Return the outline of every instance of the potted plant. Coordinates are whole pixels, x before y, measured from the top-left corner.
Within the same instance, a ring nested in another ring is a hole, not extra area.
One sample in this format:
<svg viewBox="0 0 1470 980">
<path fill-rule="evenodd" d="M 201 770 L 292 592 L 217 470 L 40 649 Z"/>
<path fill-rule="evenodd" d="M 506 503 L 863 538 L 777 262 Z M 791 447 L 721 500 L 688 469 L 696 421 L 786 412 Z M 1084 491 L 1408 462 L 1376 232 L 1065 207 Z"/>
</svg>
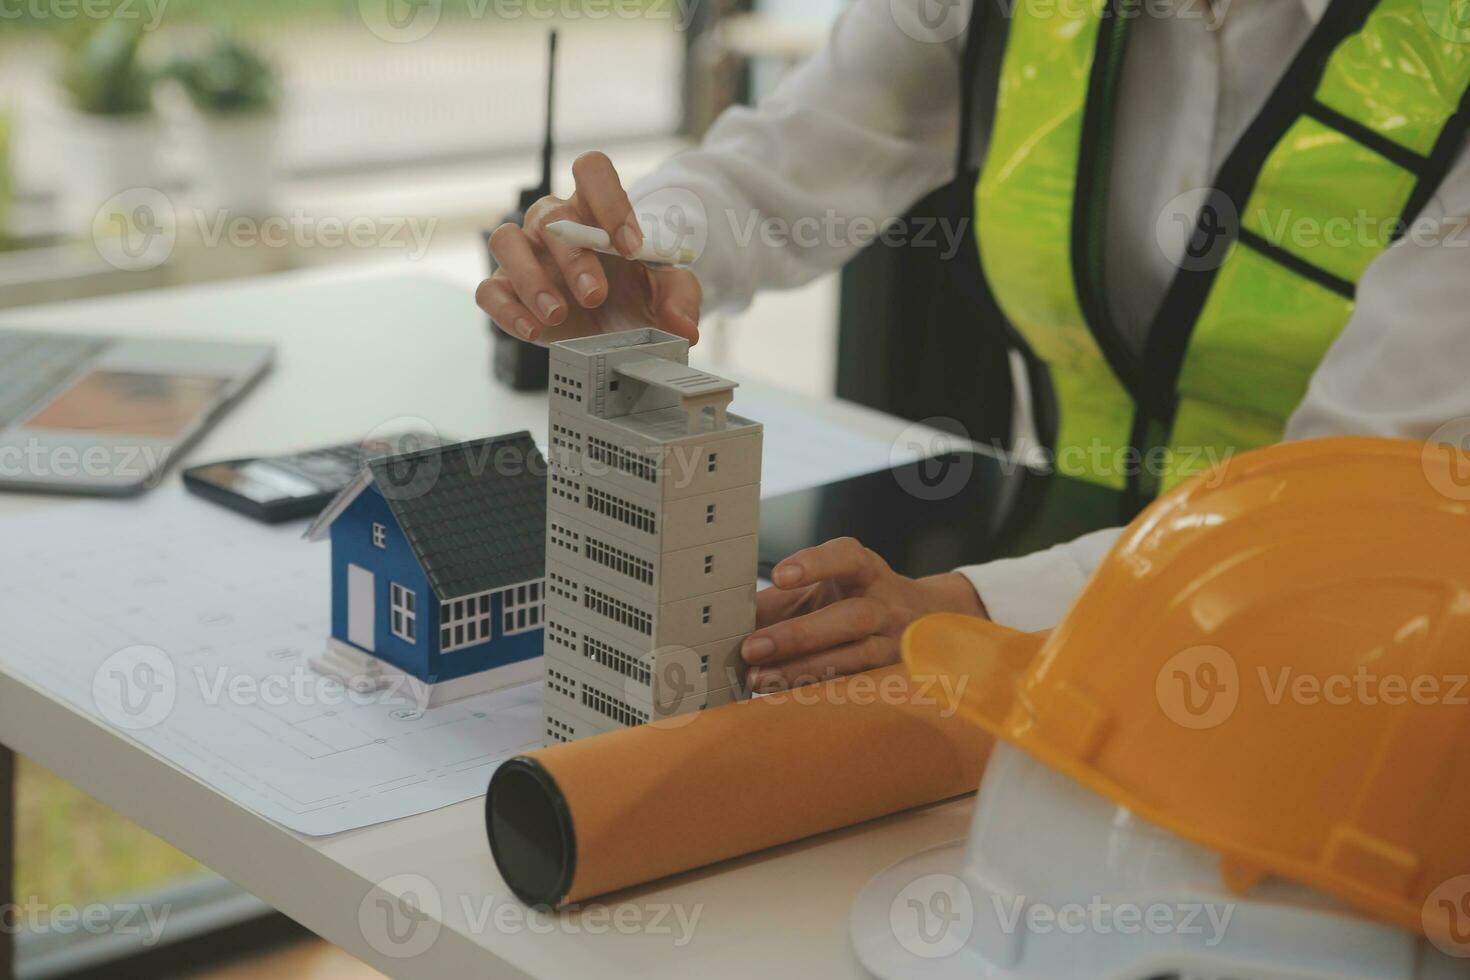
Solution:
<svg viewBox="0 0 1470 980">
<path fill-rule="evenodd" d="M 183 88 L 194 111 L 184 127 L 196 169 L 196 190 L 201 204 L 208 207 L 255 215 L 269 213 L 274 182 L 278 134 L 279 76 L 273 64 L 255 49 L 233 34 L 218 34 L 202 52 L 174 60 L 166 74 Z"/>
<path fill-rule="evenodd" d="M 58 138 L 62 181 L 58 197 L 63 219 L 74 228 L 90 227 L 100 206 L 119 192 L 137 187 L 151 187 L 157 184 L 157 157 L 161 131 L 150 97 L 155 75 L 139 57 L 143 33 L 140 21 L 112 17 L 66 37 L 57 80 L 68 102 Z"/>
</svg>

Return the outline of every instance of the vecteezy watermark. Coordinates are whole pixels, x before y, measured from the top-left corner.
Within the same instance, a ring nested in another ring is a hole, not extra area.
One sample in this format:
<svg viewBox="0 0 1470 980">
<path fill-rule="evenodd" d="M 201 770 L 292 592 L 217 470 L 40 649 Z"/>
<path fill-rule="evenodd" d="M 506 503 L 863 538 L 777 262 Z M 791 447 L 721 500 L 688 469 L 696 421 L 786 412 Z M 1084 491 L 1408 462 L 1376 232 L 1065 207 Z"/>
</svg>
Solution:
<svg viewBox="0 0 1470 980">
<path fill-rule="evenodd" d="M 1445 39 L 1458 44 L 1470 43 L 1470 0 L 1421 0 L 1421 11 L 1426 21 L 1435 32 Z"/>
<path fill-rule="evenodd" d="M 890 13 L 898 28 L 911 39 L 927 43 L 944 43 L 953 41 L 966 31 L 970 20 L 966 15 L 972 5 L 961 0 L 890 0 Z M 1131 0 L 1117 5 L 1103 5 L 1102 16 L 1132 19 L 1146 17 L 1156 19 L 1200 20 L 1211 30 L 1216 29 L 1223 21 L 1233 0 Z M 1093 0 L 975 0 L 975 4 L 990 3 L 1000 17 L 1007 20 L 1020 16 L 1035 20 L 1065 20 L 1080 24 L 1095 16 L 1097 5 Z"/>
<path fill-rule="evenodd" d="M 358 913 L 359 930 L 370 946 L 380 954 L 395 959 L 405 959 L 421 955 L 433 947 L 442 929 L 443 905 L 440 893 L 431 880 L 419 874 L 406 873 L 389 877 L 379 882 L 365 894 L 360 903 Z"/>
<path fill-rule="evenodd" d="M 1297 671 L 1286 665 L 1273 670 L 1258 666 L 1256 673 L 1265 703 L 1272 706 L 1288 703 L 1313 706 L 1320 705 L 1337 707 L 1357 705 L 1373 706 L 1434 705 L 1470 707 L 1470 674 L 1403 674 L 1372 669 L 1366 664 L 1359 664 L 1350 672 L 1336 672 L 1323 675 Z"/>
<path fill-rule="evenodd" d="M 437 451 L 419 451 L 423 438 L 417 430 L 395 438 L 389 434 L 398 423 L 414 421 L 407 416 L 385 424 L 383 437 L 393 445 L 392 455 L 380 466 L 375 468 L 375 484 L 387 498 L 394 500 L 415 499 L 429 493 L 436 485 L 447 465 L 475 477 L 490 472 L 503 477 L 516 477 L 527 473 L 548 479 L 549 469 L 545 460 L 532 446 L 528 451 L 523 444 L 510 441 L 484 440 L 447 447 Z M 423 450 L 432 448 L 424 443 Z"/>
<path fill-rule="evenodd" d="M 259 217 L 218 210 L 176 206 L 169 196 L 154 188 L 134 188 L 117 194 L 101 206 L 92 225 L 94 248 L 105 261 L 121 271 L 146 271 L 161 266 L 172 256 L 183 232 L 208 249 L 218 247 L 315 250 L 344 248 L 402 251 L 410 262 L 420 260 L 428 250 L 438 219 L 407 216 L 367 216 L 313 215 L 298 207 L 289 213 Z"/>
<path fill-rule="evenodd" d="M 122 271 L 146 271 L 163 265 L 173 253 L 178 240 L 178 215 L 171 199 L 155 188 L 139 187 L 120 192 L 101 205 L 91 226 L 94 245 L 105 262 Z"/>
<path fill-rule="evenodd" d="M 901 946 L 913 955 L 925 959 L 939 959 L 953 955 L 967 944 L 975 927 L 976 908 L 972 893 L 963 880 L 953 874 L 933 873 L 919 878 L 907 884 L 892 900 L 889 911 L 890 929 Z"/>
<path fill-rule="evenodd" d="M 93 674 L 93 702 L 100 716 L 120 729 L 136 732 L 154 728 L 172 716 L 182 696 L 196 704 L 268 708 L 295 706 L 323 709 L 371 705 L 404 708 L 392 716 L 399 721 L 415 721 L 424 714 L 427 691 L 419 691 L 405 674 L 379 678 L 372 685 L 360 686 L 347 685 L 304 664 L 299 652 L 284 647 L 279 654 L 294 662 L 286 669 L 261 671 L 222 665 L 195 664 L 182 670 L 168 653 L 154 646 L 134 645 L 108 656 Z M 229 621 L 205 614 L 200 622 Z"/>
<path fill-rule="evenodd" d="M 611 705 L 612 710 L 630 710 L 646 716 L 645 722 L 655 727 L 669 729 L 683 728 L 701 718 L 710 690 L 728 690 L 732 684 L 740 684 L 739 677 L 712 681 L 708 654 L 702 656 L 692 648 L 678 644 L 659 647 L 646 660 L 629 661 L 621 652 L 608 647 L 594 637 L 584 636 L 583 643 L 587 657 L 595 663 L 620 675 L 623 706 Z M 643 561 L 630 555 L 625 558 L 604 554 L 602 558 L 616 562 L 634 560 L 634 566 L 624 565 L 636 578 L 646 570 L 635 563 Z M 713 574 L 715 558 L 712 554 L 707 562 Z M 650 566 L 645 572 L 651 581 L 652 571 Z"/>
<path fill-rule="evenodd" d="M 1220 266 L 1239 232 L 1239 216 L 1233 201 L 1218 189 L 1206 187 L 1188 190 L 1172 198 L 1159 213 L 1155 225 L 1155 242 L 1161 254 L 1180 269 L 1191 272 L 1213 270 Z"/>
<path fill-rule="evenodd" d="M 903 33 L 914 40 L 930 43 L 941 43 L 954 40 L 964 33 L 968 24 L 967 12 L 970 6 L 962 0 L 890 0 L 890 13 L 895 23 Z M 988 2 L 988 0 L 975 0 L 975 2 Z"/>
<path fill-rule="evenodd" d="M 680 264 L 693 264 L 703 254 L 708 242 L 707 212 L 701 199 L 694 192 L 678 187 L 663 187 L 655 190 L 640 198 L 633 206 L 633 211 L 645 238 L 646 244 L 661 254 L 681 258 Z"/>
<path fill-rule="evenodd" d="M 13 480 L 35 479 L 39 480 L 87 478 L 99 479 L 112 477 L 140 479 L 162 470 L 172 449 L 165 445 L 57 445 L 29 436 L 24 442 L 0 446 L 0 476 Z"/>
<path fill-rule="evenodd" d="M 97 20 L 140 21 L 143 32 L 155 31 L 162 22 L 169 0 L 0 0 L 0 23 L 8 21 L 51 21 L 68 22 L 80 20 Z"/>
<path fill-rule="evenodd" d="M 1001 471 L 1009 477 L 1023 467 L 1046 473 L 1086 474 L 1094 478 L 1108 480 L 1125 480 L 1140 476 L 1161 480 L 1171 477 L 1198 474 L 1206 487 L 1218 487 L 1227 476 L 1227 468 L 1236 453 L 1232 447 L 1183 445 L 1140 447 L 1093 439 L 1084 445 L 1069 445 L 1057 449 L 1035 445 L 1023 456 L 1008 453 L 1000 441 L 992 441 Z"/>
<path fill-rule="evenodd" d="M 1244 697 L 1270 708 L 1287 704 L 1315 707 L 1430 705 L 1470 707 L 1470 674 L 1433 674 L 1396 672 L 1381 665 L 1359 664 L 1349 671 L 1317 673 L 1286 665 L 1271 667 L 1262 664 L 1243 674 L 1233 656 L 1218 646 L 1195 646 L 1174 655 L 1161 668 L 1156 677 L 1156 697 L 1166 716 L 1181 727 L 1194 730 L 1213 729 L 1229 721 Z"/>
<path fill-rule="evenodd" d="M 1454 958 L 1470 958 L 1470 873 L 1446 880 L 1430 893 L 1422 908 L 1422 922 L 1425 934 L 1437 949 Z"/>
<path fill-rule="evenodd" d="M 0 934 L 59 935 L 77 935 L 128 937 L 146 947 L 158 944 L 173 910 L 172 904 L 132 903 L 128 902 L 73 904 L 65 903 L 49 904 L 33 896 L 23 901 L 0 905 Z"/>
<path fill-rule="evenodd" d="M 611 905 L 600 903 L 574 903 L 557 910 L 541 906 L 527 906 L 514 899 L 483 896 L 462 896 L 461 909 L 470 930 L 476 934 L 496 933 L 506 935 L 528 933 L 534 935 L 636 935 L 666 937 L 671 947 L 682 950 L 693 941 L 704 910 L 703 904 L 623 902 Z"/>
<path fill-rule="evenodd" d="M 93 701 L 98 713 L 111 724 L 126 731 L 142 731 L 158 725 L 172 713 L 178 694 L 179 679 L 173 660 L 165 651 L 149 645 L 135 645 L 120 650 L 107 657 L 94 672 L 92 686 Z"/>
<path fill-rule="evenodd" d="M 372 705 L 411 706 L 421 712 L 427 705 L 417 697 L 407 675 L 388 676 L 368 688 L 346 685 L 303 664 L 283 672 L 265 673 L 239 671 L 226 667 L 193 666 L 186 676 L 194 685 L 202 702 L 209 705 L 260 706 L 270 708 L 293 706 L 328 708 Z"/>
<path fill-rule="evenodd" d="M 1426 478 L 1434 490 L 1449 499 L 1457 501 L 1470 501 L 1470 417 L 1462 417 L 1447 422 L 1430 435 L 1423 446 L 1421 460 Z"/>
<path fill-rule="evenodd" d="M 1240 676 L 1235 660 L 1223 649 L 1213 646 L 1197 646 L 1182 651 L 1169 659 L 1160 670 L 1156 678 L 1156 697 L 1162 710 L 1171 721 L 1187 729 L 1198 730 L 1214 728 L 1228 720 L 1236 709 L 1240 696 Z"/>
<path fill-rule="evenodd" d="M 1057 904 L 1029 901 L 1026 896 L 991 894 L 989 904 L 1001 932 L 1010 936 L 1022 930 L 1030 936 L 1062 935 L 1182 936 L 1199 937 L 1206 948 L 1214 948 L 1224 941 L 1235 910 L 1234 903 L 1192 902 L 1120 902 L 1096 895 L 1083 900 Z"/>
<path fill-rule="evenodd" d="M 828 676 L 798 677 L 790 687 L 761 696 L 761 700 L 779 703 L 788 701 L 804 705 L 851 705 L 861 707 L 874 705 L 931 707 L 938 708 L 940 717 L 949 718 L 957 712 L 970 680 L 968 673 L 953 677 L 948 675 L 887 673 L 875 678 L 869 671 L 841 677 L 841 683 L 825 683 L 835 678 Z"/>
<path fill-rule="evenodd" d="M 890 446 L 890 468 L 899 487 L 914 498 L 929 502 L 948 499 L 962 492 L 969 483 L 973 470 L 973 459 L 968 453 L 956 453 L 953 448 L 957 439 L 949 433 L 962 433 L 961 439 L 967 439 L 966 427 L 957 420 L 945 417 L 930 417 L 907 426 Z"/>
<path fill-rule="evenodd" d="M 541 906 L 527 906 L 513 898 L 481 893 L 450 896 L 450 903 L 433 881 L 418 873 L 402 873 L 381 880 L 362 897 L 358 912 L 359 928 L 366 942 L 381 954 L 395 959 L 413 958 L 429 951 L 438 939 L 447 910 L 455 909 L 473 935 L 552 935 L 638 935 L 667 937 L 673 948 L 682 949 L 692 942 L 703 914 L 703 904 L 623 902 L 611 905 L 600 903 L 572 904 L 556 910 Z"/>
<path fill-rule="evenodd" d="M 436 426 L 427 420 L 412 416 L 399 416 L 375 426 L 361 441 L 365 457 L 385 457 L 388 461 L 374 470 L 375 484 L 384 497 L 393 501 L 416 499 L 432 490 L 442 473 L 444 462 L 443 453 L 427 451 L 443 444 Z M 516 456 L 511 465 L 501 469 L 505 463 L 504 452 L 498 460 L 488 444 L 477 453 L 467 445 L 456 450 L 467 454 L 471 473 L 481 473 L 489 466 L 497 466 L 497 471 L 511 475 L 529 463 L 513 447 L 501 446 Z"/>
<path fill-rule="evenodd" d="M 928 960 L 949 957 L 965 947 L 976 934 L 992 937 L 1093 936 L 1197 936 L 1205 947 L 1214 948 L 1224 941 L 1236 907 L 1232 903 L 1116 901 L 1099 894 L 1060 904 L 1034 900 L 1025 895 L 990 892 L 978 898 L 963 879 L 951 873 L 929 873 L 907 884 L 890 903 L 890 928 L 901 946 L 912 955 Z"/>
<path fill-rule="evenodd" d="M 593 22 L 613 20 L 656 20 L 669 22 L 675 30 L 684 31 L 690 27 L 702 0 L 455 0 L 450 8 L 463 18 L 476 21 L 492 18 L 508 21 L 538 21 Z M 392 43 L 412 43 L 428 37 L 444 19 L 446 0 L 359 0 L 359 14 L 366 28 L 379 39 Z"/>
<path fill-rule="evenodd" d="M 393 43 L 412 43 L 427 37 L 439 24 L 443 11 L 443 0 L 359 0 L 359 14 L 366 28 L 379 39 Z"/>
<path fill-rule="evenodd" d="M 769 249 L 859 249 L 875 244 L 893 248 L 937 249 L 940 260 L 949 261 L 958 255 L 970 230 L 969 219 L 928 216 L 877 218 L 860 215 L 843 215 L 830 208 L 819 215 L 805 215 L 794 218 L 764 214 L 755 210 L 743 211 L 728 208 L 726 216 L 732 238 L 739 248 L 749 248 L 754 241 Z"/>
<path fill-rule="evenodd" d="M 1155 243 L 1163 256 L 1183 271 L 1209 271 L 1221 267 L 1244 228 L 1267 244 L 1298 255 L 1309 255 L 1316 249 L 1379 251 L 1395 241 L 1404 240 L 1418 247 L 1470 248 L 1470 215 L 1440 216 L 1425 213 L 1407 221 L 1397 214 L 1385 217 L 1360 209 L 1352 213 L 1327 217 L 1299 213 L 1290 208 L 1250 210 L 1243 218 L 1232 199 L 1217 188 L 1205 187 L 1188 190 L 1167 201 L 1156 218 Z"/>
</svg>

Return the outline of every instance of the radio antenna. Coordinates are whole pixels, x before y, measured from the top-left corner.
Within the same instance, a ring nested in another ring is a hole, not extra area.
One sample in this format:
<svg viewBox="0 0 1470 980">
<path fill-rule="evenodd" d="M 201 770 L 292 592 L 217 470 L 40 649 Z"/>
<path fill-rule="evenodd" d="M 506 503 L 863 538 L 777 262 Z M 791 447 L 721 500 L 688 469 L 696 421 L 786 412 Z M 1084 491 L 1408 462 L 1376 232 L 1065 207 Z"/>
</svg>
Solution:
<svg viewBox="0 0 1470 980">
<path fill-rule="evenodd" d="M 546 95 L 545 129 L 541 157 L 541 180 L 537 187 L 524 190 L 521 196 L 520 207 L 523 212 L 539 199 L 551 194 L 553 160 L 555 151 L 554 128 L 558 32 L 555 28 L 549 32 Z"/>
</svg>

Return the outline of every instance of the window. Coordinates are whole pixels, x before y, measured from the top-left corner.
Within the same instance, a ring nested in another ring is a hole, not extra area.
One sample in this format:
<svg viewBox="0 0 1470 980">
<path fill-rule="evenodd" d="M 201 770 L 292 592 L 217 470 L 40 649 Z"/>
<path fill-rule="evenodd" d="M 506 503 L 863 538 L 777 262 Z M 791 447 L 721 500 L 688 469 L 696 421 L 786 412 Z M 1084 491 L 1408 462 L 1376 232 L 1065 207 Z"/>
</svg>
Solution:
<svg viewBox="0 0 1470 980">
<path fill-rule="evenodd" d="M 611 518 L 632 528 L 652 534 L 656 532 L 656 518 L 652 510 L 634 504 L 594 487 L 587 487 L 587 506 L 595 512 Z"/>
<path fill-rule="evenodd" d="M 390 583 L 391 631 L 393 635 L 411 644 L 416 643 L 416 593 L 396 583 Z"/>
<path fill-rule="evenodd" d="M 386 527 L 381 523 L 373 522 L 371 532 L 373 545 L 380 549 L 386 549 Z"/>
<path fill-rule="evenodd" d="M 585 540 L 584 554 L 587 559 L 646 585 L 652 585 L 654 581 L 654 567 L 653 563 L 615 546 L 588 535 Z"/>
<path fill-rule="evenodd" d="M 657 483 L 658 473 L 656 460 L 645 451 L 631 447 L 621 447 L 602 439 L 592 436 L 588 436 L 587 456 L 596 462 L 608 465 L 623 472 L 653 483 Z"/>
<path fill-rule="evenodd" d="M 648 663 L 610 644 L 590 636 L 584 636 L 582 652 L 588 660 L 608 668 L 644 686 L 651 685 L 651 671 Z"/>
<path fill-rule="evenodd" d="M 712 606 L 707 605 L 702 608 L 702 624 L 708 624 L 711 622 L 712 614 Z"/>
<path fill-rule="evenodd" d="M 510 635 L 530 631 L 541 627 L 543 618 L 543 580 L 536 580 L 531 582 L 508 588 L 502 592 L 502 635 Z"/>
<path fill-rule="evenodd" d="M 446 653 L 487 642 L 491 637 L 491 592 L 486 592 L 442 602 L 440 618 L 440 653 Z"/>
<path fill-rule="evenodd" d="M 715 520 L 715 513 L 716 505 L 714 504 L 707 505 L 705 518 L 707 524 L 713 524 Z"/>
<path fill-rule="evenodd" d="M 717 453 L 711 452 L 708 457 L 707 470 L 710 474 L 716 472 L 717 468 Z"/>
<path fill-rule="evenodd" d="M 713 572 L 714 559 L 714 555 L 706 555 L 704 558 L 704 562 L 703 569 L 705 574 L 709 574 Z"/>
<path fill-rule="evenodd" d="M 652 635 L 652 616 L 646 611 L 589 586 L 583 586 L 584 604 L 587 608 L 623 626 L 634 630 L 645 635 Z"/>
</svg>

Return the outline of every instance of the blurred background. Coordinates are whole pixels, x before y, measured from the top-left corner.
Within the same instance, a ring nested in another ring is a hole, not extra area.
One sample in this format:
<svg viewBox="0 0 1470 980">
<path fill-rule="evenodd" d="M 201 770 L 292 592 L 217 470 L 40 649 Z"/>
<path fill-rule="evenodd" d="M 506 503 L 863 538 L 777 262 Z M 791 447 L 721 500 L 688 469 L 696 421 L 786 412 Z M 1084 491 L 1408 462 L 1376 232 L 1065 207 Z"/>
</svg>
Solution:
<svg viewBox="0 0 1470 980">
<path fill-rule="evenodd" d="M 607 150 L 629 182 L 695 139 L 724 107 L 756 99 L 820 43 L 843 0 L 0 0 L 0 307 L 234 279 L 349 261 L 451 278 L 471 290 L 487 270 L 481 234 L 515 207 L 518 191 L 539 178 L 547 32 L 560 31 L 560 75 L 556 111 L 558 194 L 579 151 Z M 123 937 L 80 930 L 63 935 L 21 932 L 18 975 L 27 978 L 70 976 L 354 977 L 375 975 L 41 769 L 20 762 L 17 898 L 49 907 L 141 903 L 172 908 L 167 934 L 141 975 Z M 699 356 L 725 371 L 821 395 L 837 386 L 839 283 L 835 278 L 761 300 L 746 313 L 707 325 Z M 173 234 L 165 256 L 136 249 L 108 223 L 119 207 L 139 216 L 173 209 Z M 296 220 L 321 235 L 250 236 L 274 217 L 279 229 Z M 368 232 L 326 240 L 333 220 Z"/>
</svg>

